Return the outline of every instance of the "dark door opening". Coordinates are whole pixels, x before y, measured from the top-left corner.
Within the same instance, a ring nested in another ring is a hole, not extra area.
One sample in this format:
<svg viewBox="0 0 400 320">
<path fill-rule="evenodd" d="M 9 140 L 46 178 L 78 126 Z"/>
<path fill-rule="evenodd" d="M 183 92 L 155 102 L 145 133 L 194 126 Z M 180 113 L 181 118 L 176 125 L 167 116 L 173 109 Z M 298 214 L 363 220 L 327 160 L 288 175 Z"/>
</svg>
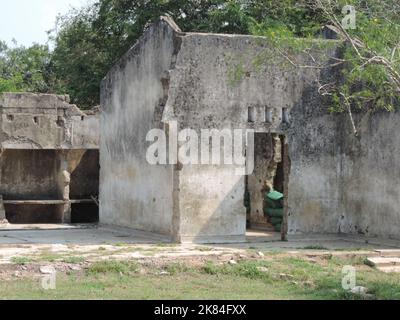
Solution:
<svg viewBox="0 0 400 320">
<path fill-rule="evenodd" d="M 245 182 L 245 204 L 247 211 L 247 221 L 248 234 L 269 234 L 271 238 L 286 239 L 287 222 L 286 215 L 286 206 L 289 161 L 288 160 L 286 136 L 272 133 L 254 133 L 254 172 L 246 177 Z M 275 201 L 267 198 L 267 195 L 273 191 L 275 196 L 283 195 L 283 198 Z"/>
<path fill-rule="evenodd" d="M 97 201 L 99 192 L 99 150 L 86 150 L 81 157 L 79 163 L 71 173 L 70 190 L 71 212 L 71 223 L 97 223 L 99 220 L 99 210 Z"/>
</svg>

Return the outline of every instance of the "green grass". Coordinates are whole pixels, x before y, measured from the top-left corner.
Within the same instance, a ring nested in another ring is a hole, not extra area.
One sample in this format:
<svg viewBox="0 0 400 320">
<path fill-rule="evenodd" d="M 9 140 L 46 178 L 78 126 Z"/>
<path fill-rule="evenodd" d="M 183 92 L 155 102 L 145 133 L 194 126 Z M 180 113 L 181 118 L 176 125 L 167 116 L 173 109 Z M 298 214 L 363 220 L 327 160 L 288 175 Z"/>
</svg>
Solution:
<svg viewBox="0 0 400 320">
<path fill-rule="evenodd" d="M 182 274 L 183 273 L 187 273 L 194 269 L 192 269 L 186 265 L 178 262 L 179 263 L 172 263 L 168 265 L 165 267 L 165 271 L 172 275 Z"/>
<path fill-rule="evenodd" d="M 124 242 L 116 242 L 118 243 L 114 243 L 113 246 L 118 247 L 124 247 L 130 245 L 128 243 Z"/>
<path fill-rule="evenodd" d="M 73 264 L 79 264 L 84 262 L 85 260 L 85 258 L 81 256 L 68 256 L 70 257 L 66 257 L 62 259 L 62 262 Z"/>
<path fill-rule="evenodd" d="M 49 252 L 42 252 L 38 257 L 33 260 L 37 261 L 50 262 L 54 262 L 60 260 L 61 260 L 66 256 L 62 254 L 60 254 Z"/>
<path fill-rule="evenodd" d="M 329 250 L 329 249 L 321 245 L 308 245 L 310 246 L 306 246 L 302 248 L 299 249 L 312 250 Z"/>
<path fill-rule="evenodd" d="M 118 273 L 127 274 L 134 273 L 138 271 L 138 266 L 135 262 L 121 261 L 107 260 L 109 261 L 104 261 L 96 262 L 91 265 L 90 266 L 87 271 L 88 274 L 101 274 Z"/>
<path fill-rule="evenodd" d="M 32 260 L 32 259 L 25 257 L 12 257 L 11 260 L 12 263 L 19 265 L 25 265 L 33 261 Z"/>
<path fill-rule="evenodd" d="M 37 279 L 20 279 L 0 281 L 0 296 L 7 299 L 362 299 L 363 297 L 349 293 L 342 288 L 342 266 L 353 265 L 357 271 L 357 285 L 367 287 L 375 299 L 400 299 L 400 274 L 386 274 L 365 265 L 362 257 L 339 258 L 330 256 L 315 263 L 302 258 L 276 255 L 266 260 L 244 260 L 234 264 L 222 264 L 210 261 L 198 266 L 188 265 L 181 262 L 169 263 L 165 265 L 139 265 L 135 260 L 125 261 L 108 260 L 94 263 L 85 271 L 66 274 L 58 273 L 56 285 L 56 290 L 42 290 Z"/>
</svg>

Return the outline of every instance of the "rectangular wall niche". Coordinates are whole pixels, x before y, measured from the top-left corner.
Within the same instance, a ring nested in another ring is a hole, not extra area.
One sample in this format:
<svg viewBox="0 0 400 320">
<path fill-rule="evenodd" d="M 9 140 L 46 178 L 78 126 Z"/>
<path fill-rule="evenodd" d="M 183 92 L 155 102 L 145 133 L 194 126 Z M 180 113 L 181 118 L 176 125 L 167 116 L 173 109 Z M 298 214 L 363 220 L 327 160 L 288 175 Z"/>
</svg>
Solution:
<svg viewBox="0 0 400 320">
<path fill-rule="evenodd" d="M 252 106 L 253 107 L 248 107 L 248 122 L 254 123 L 256 119 L 256 108 Z"/>
<path fill-rule="evenodd" d="M 282 119 L 283 123 L 288 124 L 290 123 L 290 116 L 289 109 L 287 108 L 283 108 L 282 111 Z"/>
<path fill-rule="evenodd" d="M 266 123 L 272 123 L 272 108 L 268 107 L 265 107 L 265 119 L 264 119 Z"/>
</svg>

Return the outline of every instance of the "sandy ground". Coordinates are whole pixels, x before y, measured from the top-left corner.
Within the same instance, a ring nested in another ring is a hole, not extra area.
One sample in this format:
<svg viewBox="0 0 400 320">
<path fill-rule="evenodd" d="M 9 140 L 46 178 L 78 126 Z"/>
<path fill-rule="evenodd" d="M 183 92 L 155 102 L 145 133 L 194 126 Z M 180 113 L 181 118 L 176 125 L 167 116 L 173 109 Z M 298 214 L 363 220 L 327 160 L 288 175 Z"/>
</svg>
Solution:
<svg viewBox="0 0 400 320">
<path fill-rule="evenodd" d="M 228 263 L 245 259 L 268 259 L 273 252 L 294 256 L 300 256 L 311 261 L 322 260 L 331 255 L 350 257 L 359 256 L 367 257 L 376 256 L 383 250 L 400 252 L 400 243 L 392 240 L 368 239 L 361 237 L 356 237 L 332 235 L 292 236 L 287 242 L 280 241 L 280 235 L 276 233 L 269 233 L 256 230 L 248 231 L 246 243 L 213 244 L 176 244 L 169 242 L 166 237 L 136 230 L 90 225 L 3 225 L 0 229 L 0 280 L 41 276 L 41 268 L 50 266 L 59 272 L 67 273 L 71 271 L 83 271 L 92 263 L 104 260 L 134 260 L 142 264 L 154 266 L 179 262 L 191 265 L 201 265 L 208 261 L 212 260 L 218 263 Z"/>
<path fill-rule="evenodd" d="M 352 252 L 365 255 L 374 255 L 378 249 L 393 249 L 400 248 L 400 243 L 392 240 L 368 239 L 361 237 L 330 235 L 323 235 L 301 236 L 292 237 L 286 242 L 279 241 L 279 233 L 268 233 L 255 230 L 249 231 L 247 236 L 248 242 L 231 244 L 171 244 L 166 237 L 146 232 L 128 229 L 104 227 L 92 225 L 9 225 L 0 229 L 0 264 L 8 264 L 18 257 L 33 259 L 41 255 L 78 256 L 84 257 L 88 261 L 112 257 L 117 259 L 136 258 L 144 258 L 210 256 L 219 256 L 235 254 L 245 254 L 248 250 L 259 251 L 266 251 L 273 250 L 286 251 L 294 254 L 298 253 L 307 254 L 307 252 L 322 254 L 333 253 L 338 254 Z"/>
</svg>

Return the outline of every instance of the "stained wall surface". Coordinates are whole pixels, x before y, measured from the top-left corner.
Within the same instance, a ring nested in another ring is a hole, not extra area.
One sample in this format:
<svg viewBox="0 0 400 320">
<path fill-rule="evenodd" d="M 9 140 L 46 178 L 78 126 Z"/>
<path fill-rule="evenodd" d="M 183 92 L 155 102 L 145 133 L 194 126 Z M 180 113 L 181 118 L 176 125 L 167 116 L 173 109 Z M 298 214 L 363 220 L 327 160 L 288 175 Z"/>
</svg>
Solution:
<svg viewBox="0 0 400 320">
<path fill-rule="evenodd" d="M 201 166 L 180 164 L 150 165 L 145 158 L 149 144 L 145 137 L 152 128 L 167 134 L 178 135 L 168 130 L 176 124 L 178 131 L 187 128 L 194 129 L 200 137 L 202 129 L 252 129 L 257 133 L 285 135 L 291 164 L 287 192 L 288 233 L 352 233 L 388 237 L 398 237 L 400 215 L 397 207 L 400 194 L 398 170 L 399 142 L 395 133 L 398 114 L 376 113 L 365 119 L 356 115 L 356 120 L 361 123 L 358 138 L 353 135 L 346 115 L 328 113 L 329 102 L 318 94 L 318 78 L 337 77 L 336 71 L 290 67 L 284 57 L 277 55 L 268 39 L 248 36 L 190 33 L 182 33 L 169 18 L 163 18 L 149 27 L 143 36 L 109 73 L 102 85 L 102 102 L 100 164 L 100 222 L 167 234 L 177 241 L 244 241 L 246 216 L 244 204 L 245 185 L 243 176 L 235 175 L 236 165 L 205 165 Z M 316 60 L 338 55 L 338 42 L 323 42 L 323 50 L 306 55 L 298 53 L 297 62 L 306 65 L 311 56 Z M 253 193 L 261 193 L 265 180 L 258 184 L 253 182 Z M 261 196 L 254 201 L 260 204 Z"/>
</svg>

